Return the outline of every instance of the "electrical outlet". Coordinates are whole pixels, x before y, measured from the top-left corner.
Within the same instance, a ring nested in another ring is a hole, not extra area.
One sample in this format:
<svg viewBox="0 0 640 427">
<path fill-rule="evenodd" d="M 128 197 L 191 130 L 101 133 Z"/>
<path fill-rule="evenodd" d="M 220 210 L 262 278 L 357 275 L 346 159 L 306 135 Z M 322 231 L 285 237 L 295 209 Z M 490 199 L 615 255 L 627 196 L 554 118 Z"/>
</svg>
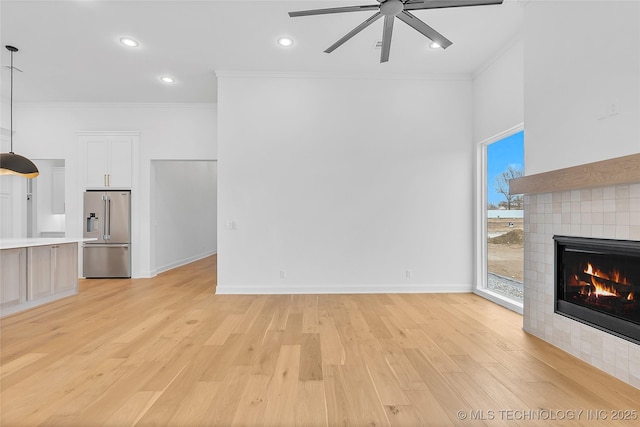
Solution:
<svg viewBox="0 0 640 427">
<path fill-rule="evenodd" d="M 284 270 L 280 270 L 279 275 L 280 275 L 280 279 L 286 279 L 286 271 Z"/>
<path fill-rule="evenodd" d="M 234 230 L 236 229 L 236 225 L 234 221 L 230 220 L 227 221 L 226 220 L 224 226 L 226 230 Z"/>
<path fill-rule="evenodd" d="M 405 273 L 406 278 L 411 278 L 412 276 L 412 270 L 408 269 L 407 270 L 406 268 Z"/>
</svg>

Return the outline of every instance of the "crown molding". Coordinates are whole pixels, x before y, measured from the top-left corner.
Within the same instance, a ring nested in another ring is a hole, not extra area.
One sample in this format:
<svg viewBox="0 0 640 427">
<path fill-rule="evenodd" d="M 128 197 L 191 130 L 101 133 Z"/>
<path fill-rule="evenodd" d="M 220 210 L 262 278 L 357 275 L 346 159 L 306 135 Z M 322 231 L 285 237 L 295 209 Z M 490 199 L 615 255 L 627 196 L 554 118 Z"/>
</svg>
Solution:
<svg viewBox="0 0 640 427">
<path fill-rule="evenodd" d="M 215 70 L 216 78 L 278 78 L 301 79 L 336 79 L 379 80 L 414 80 L 437 81 L 470 81 L 473 75 L 469 73 L 444 73 L 440 74 L 428 73 L 370 73 L 364 72 L 275 72 L 253 71 Z"/>
<path fill-rule="evenodd" d="M 40 108 L 81 108 L 85 109 L 89 108 L 104 109 L 111 108 L 115 109 L 130 108 L 149 109 L 147 108 L 170 109 L 178 108 L 209 109 L 216 109 L 217 103 L 125 103 L 115 102 L 111 103 L 99 102 L 20 102 L 14 104 L 15 107 Z"/>
</svg>

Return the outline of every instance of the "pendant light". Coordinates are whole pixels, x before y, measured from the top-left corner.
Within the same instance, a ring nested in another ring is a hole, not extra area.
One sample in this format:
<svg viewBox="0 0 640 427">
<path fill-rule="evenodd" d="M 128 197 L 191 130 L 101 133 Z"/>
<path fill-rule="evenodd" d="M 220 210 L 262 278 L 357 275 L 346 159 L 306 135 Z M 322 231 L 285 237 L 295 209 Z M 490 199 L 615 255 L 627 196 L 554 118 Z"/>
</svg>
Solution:
<svg viewBox="0 0 640 427">
<path fill-rule="evenodd" d="M 10 144 L 11 148 L 9 153 L 0 153 L 0 175 L 11 174 L 19 175 L 28 178 L 34 178 L 39 175 L 39 171 L 33 162 L 28 159 L 13 152 L 13 116 L 12 112 L 13 106 L 13 74 L 14 70 L 13 63 L 13 53 L 19 50 L 15 47 L 7 45 L 6 47 L 11 53 L 11 81 L 10 104 Z"/>
</svg>

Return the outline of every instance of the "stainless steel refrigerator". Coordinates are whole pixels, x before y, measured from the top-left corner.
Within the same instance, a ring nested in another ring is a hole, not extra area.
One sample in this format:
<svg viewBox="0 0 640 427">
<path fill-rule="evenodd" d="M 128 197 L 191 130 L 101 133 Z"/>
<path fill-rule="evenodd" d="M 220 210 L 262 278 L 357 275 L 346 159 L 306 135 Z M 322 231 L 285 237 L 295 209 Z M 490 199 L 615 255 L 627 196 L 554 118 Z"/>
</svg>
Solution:
<svg viewBox="0 0 640 427">
<path fill-rule="evenodd" d="M 83 221 L 84 237 L 98 239 L 83 243 L 83 275 L 87 278 L 131 277 L 131 255 L 130 251 L 131 229 L 131 198 L 130 191 L 85 191 L 84 196 L 84 210 Z"/>
</svg>

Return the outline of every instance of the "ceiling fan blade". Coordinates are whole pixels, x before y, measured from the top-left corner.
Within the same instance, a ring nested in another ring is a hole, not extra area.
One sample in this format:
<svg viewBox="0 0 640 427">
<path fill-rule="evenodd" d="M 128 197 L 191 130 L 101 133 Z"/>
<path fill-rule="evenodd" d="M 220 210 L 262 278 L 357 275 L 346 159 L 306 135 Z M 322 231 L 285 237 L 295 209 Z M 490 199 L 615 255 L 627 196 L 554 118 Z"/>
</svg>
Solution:
<svg viewBox="0 0 640 427">
<path fill-rule="evenodd" d="M 359 25 L 352 30 L 335 43 L 325 50 L 326 53 L 330 53 L 343 44 L 351 38 L 382 17 L 382 15 L 380 12 L 376 12 L 376 13 Z"/>
<path fill-rule="evenodd" d="M 504 0 L 408 0 L 404 5 L 404 10 L 413 10 L 432 9 L 456 7 L 477 6 L 502 4 Z"/>
<path fill-rule="evenodd" d="M 391 15 L 386 15 L 385 17 L 383 31 L 382 49 L 381 52 L 380 63 L 388 62 L 389 58 L 391 43 L 394 22 L 395 16 Z"/>
<path fill-rule="evenodd" d="M 415 16 L 405 10 L 401 13 L 396 16 L 401 20 L 442 47 L 444 50 L 453 43 L 445 37 L 434 29 L 419 19 Z"/>
<path fill-rule="evenodd" d="M 379 3 L 374 5 L 368 5 L 354 6 L 333 8 L 319 9 L 309 10 L 290 12 L 288 13 L 290 17 L 294 17 L 307 16 L 328 14 L 348 12 L 355 12 L 359 11 L 376 10 L 380 8 Z"/>
</svg>

